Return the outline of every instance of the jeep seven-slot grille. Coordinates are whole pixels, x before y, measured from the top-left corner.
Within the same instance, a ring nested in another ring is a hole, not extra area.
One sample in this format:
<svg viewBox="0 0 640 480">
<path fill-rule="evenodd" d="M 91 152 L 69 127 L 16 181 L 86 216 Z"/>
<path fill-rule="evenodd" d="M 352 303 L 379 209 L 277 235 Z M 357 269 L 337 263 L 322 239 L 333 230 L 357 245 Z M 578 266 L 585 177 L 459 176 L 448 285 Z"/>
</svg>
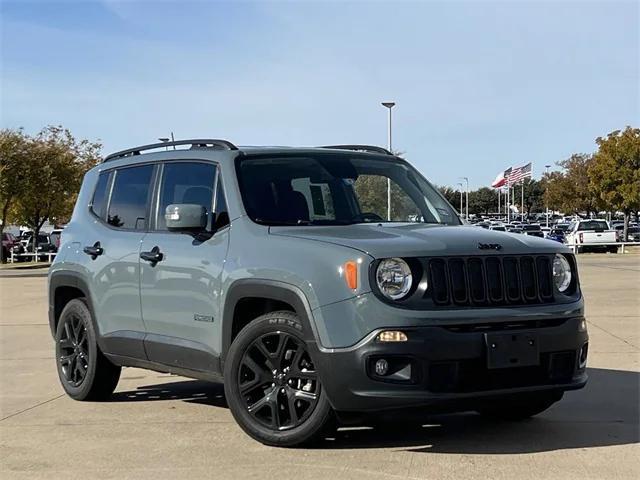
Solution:
<svg viewBox="0 0 640 480">
<path fill-rule="evenodd" d="M 425 297 L 431 296 L 433 303 L 440 306 L 453 305 L 470 306 L 519 305 L 553 302 L 552 273 L 552 263 L 549 256 L 505 256 L 433 258 L 427 259 L 428 283 L 430 287 L 425 293 Z"/>
</svg>

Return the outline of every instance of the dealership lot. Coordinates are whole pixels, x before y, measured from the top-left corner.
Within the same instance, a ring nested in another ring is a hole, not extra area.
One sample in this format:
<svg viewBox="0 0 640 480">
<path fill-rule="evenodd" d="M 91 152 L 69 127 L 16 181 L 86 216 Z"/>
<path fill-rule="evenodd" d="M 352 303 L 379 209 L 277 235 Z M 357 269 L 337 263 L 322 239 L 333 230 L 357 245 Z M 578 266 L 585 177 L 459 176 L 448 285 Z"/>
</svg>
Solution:
<svg viewBox="0 0 640 480">
<path fill-rule="evenodd" d="M 639 478 L 640 328 L 640 254 L 578 256 L 591 338 L 589 363 L 590 381 L 585 390 L 565 394 L 565 399 L 540 416 L 520 424 L 494 424 L 472 413 L 427 417 L 423 425 L 381 431 L 366 429 L 340 431 L 313 449 L 277 449 L 264 446 L 250 439 L 237 427 L 225 405 L 221 386 L 138 369 L 125 369 L 113 399 L 106 403 L 79 403 L 64 396 L 55 372 L 52 341 L 47 324 L 46 279 L 31 272 L 23 277 L 0 275 L 0 471 L 2 478 L 227 478 L 320 478 L 324 477 L 364 479 L 419 478 Z"/>
</svg>

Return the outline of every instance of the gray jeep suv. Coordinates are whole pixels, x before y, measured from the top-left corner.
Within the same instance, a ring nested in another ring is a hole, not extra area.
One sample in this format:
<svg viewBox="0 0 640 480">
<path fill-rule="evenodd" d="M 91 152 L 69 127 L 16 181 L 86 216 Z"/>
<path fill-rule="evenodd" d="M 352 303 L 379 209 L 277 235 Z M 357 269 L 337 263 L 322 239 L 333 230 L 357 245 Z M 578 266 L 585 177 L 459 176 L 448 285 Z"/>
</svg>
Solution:
<svg viewBox="0 0 640 480">
<path fill-rule="evenodd" d="M 132 366 L 224 383 L 226 400 L 238 424 L 252 437 L 269 445 L 292 446 L 320 437 L 329 425 L 362 422 L 408 410 L 474 410 L 497 418 L 520 419 L 539 413 L 561 398 L 564 391 L 583 387 L 586 382 L 587 333 L 575 259 L 564 245 L 536 238 L 464 226 L 448 202 L 407 162 L 378 147 L 351 145 L 313 148 L 237 147 L 226 140 L 182 140 L 134 148 L 111 155 L 86 174 L 74 211 L 49 274 L 49 320 L 54 339 L 59 378 L 66 392 L 75 400 L 106 400 L 116 388 L 122 366 Z M 391 187 L 391 205 L 387 205 L 387 187 Z"/>
</svg>

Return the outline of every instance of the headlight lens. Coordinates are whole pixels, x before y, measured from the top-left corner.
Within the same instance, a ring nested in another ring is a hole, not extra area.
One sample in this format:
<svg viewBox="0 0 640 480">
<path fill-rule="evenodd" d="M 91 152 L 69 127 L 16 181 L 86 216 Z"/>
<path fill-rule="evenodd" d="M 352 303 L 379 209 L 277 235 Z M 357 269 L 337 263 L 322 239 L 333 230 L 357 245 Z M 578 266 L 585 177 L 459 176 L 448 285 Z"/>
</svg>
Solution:
<svg viewBox="0 0 640 480">
<path fill-rule="evenodd" d="M 411 288 L 412 284 L 412 275 L 409 265 L 403 260 L 399 258 L 392 258 L 381 261 L 377 268 L 376 275 L 377 286 L 382 293 L 387 297 L 393 300 L 398 300 L 407 295 Z"/>
<path fill-rule="evenodd" d="M 564 256 L 560 254 L 556 254 L 553 263 L 553 276 L 555 285 L 559 292 L 565 292 L 569 287 L 571 283 L 572 277 L 571 269 L 570 265 L 568 261 Z"/>
</svg>

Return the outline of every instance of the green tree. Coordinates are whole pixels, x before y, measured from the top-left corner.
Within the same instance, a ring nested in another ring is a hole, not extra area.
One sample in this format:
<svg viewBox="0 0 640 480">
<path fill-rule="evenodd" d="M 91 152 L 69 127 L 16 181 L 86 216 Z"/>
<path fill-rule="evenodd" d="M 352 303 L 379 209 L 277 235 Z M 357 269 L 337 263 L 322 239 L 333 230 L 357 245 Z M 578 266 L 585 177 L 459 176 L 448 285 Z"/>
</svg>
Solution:
<svg viewBox="0 0 640 480">
<path fill-rule="evenodd" d="M 6 226 L 12 222 L 11 214 L 16 202 L 21 196 L 25 189 L 24 176 L 25 178 L 25 165 L 28 163 L 29 157 L 30 140 L 21 129 L 17 130 L 4 129 L 0 131 L 0 239 Z M 0 262 L 6 260 L 3 256 L 5 252 L 0 249 Z"/>
<path fill-rule="evenodd" d="M 13 212 L 14 220 L 28 226 L 33 230 L 35 239 L 46 220 L 50 220 L 57 223 L 63 223 L 69 220 L 85 172 L 99 162 L 101 144 L 85 140 L 76 140 L 70 131 L 59 126 L 47 126 L 29 142 L 28 161 L 24 164 L 23 185 L 23 192 L 14 204 Z"/>
<path fill-rule="evenodd" d="M 541 182 L 534 179 L 525 179 L 522 188 L 524 188 L 524 205 L 527 215 L 531 214 L 533 212 L 540 212 L 544 210 L 544 192 L 543 185 Z"/>
<path fill-rule="evenodd" d="M 556 163 L 564 170 L 560 172 L 553 172 L 544 176 L 546 189 L 543 198 L 551 208 L 566 212 L 579 213 L 584 212 L 590 214 L 597 211 L 602 203 L 594 193 L 590 185 L 588 173 L 589 166 L 593 160 L 593 156 L 589 154 L 574 154 L 570 158 Z"/>
<path fill-rule="evenodd" d="M 492 211 L 497 211 L 497 193 L 492 189 L 485 187 L 469 192 L 469 212 L 472 214 L 488 214 Z"/>
<path fill-rule="evenodd" d="M 605 137 L 598 137 L 596 141 L 598 149 L 588 169 L 588 178 L 591 190 L 604 205 L 607 209 L 623 211 L 624 215 L 624 227 L 623 238 L 627 238 L 628 225 L 630 213 L 640 211 L 640 129 L 627 126 L 623 131 L 617 130 L 610 133 Z"/>
</svg>

